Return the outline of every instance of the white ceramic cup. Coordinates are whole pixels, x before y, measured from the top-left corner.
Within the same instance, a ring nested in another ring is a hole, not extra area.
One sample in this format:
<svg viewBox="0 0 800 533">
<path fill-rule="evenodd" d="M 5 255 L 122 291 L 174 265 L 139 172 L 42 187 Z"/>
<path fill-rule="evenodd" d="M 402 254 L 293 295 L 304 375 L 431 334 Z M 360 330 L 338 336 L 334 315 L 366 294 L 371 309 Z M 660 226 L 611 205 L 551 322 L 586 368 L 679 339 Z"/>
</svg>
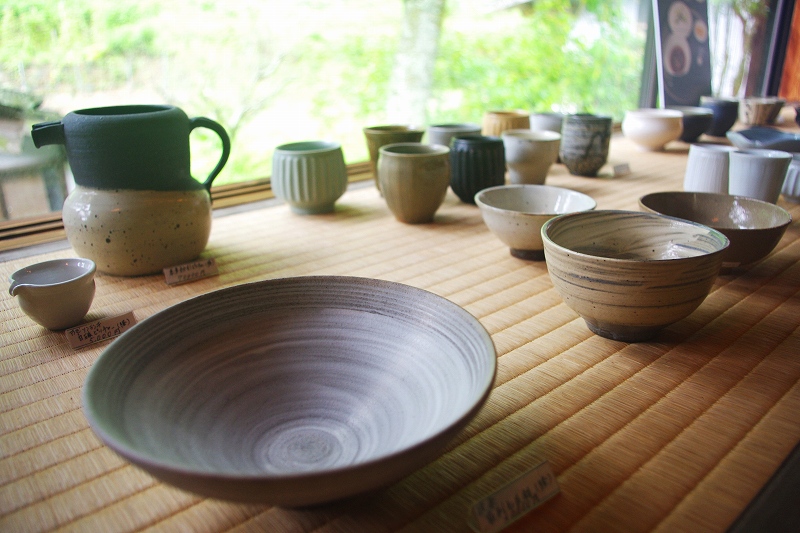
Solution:
<svg viewBox="0 0 800 533">
<path fill-rule="evenodd" d="M 97 268 L 93 261 L 83 258 L 69 258 L 52 260 L 34 264 L 14 272 L 11 276 L 11 283 L 8 293 L 18 298 L 18 302 L 22 310 L 34 321 L 51 330 L 61 330 L 72 327 L 80 323 L 90 308 L 95 294 L 95 285 L 94 276 Z"/>
<path fill-rule="evenodd" d="M 787 201 L 794 203 L 800 203 L 800 154 L 795 153 L 789 166 L 785 180 L 782 189 L 782 193 Z"/>
<path fill-rule="evenodd" d="M 747 150 L 738 150 L 730 152 L 729 186 L 729 194 L 754 198 L 772 203 L 776 203 L 781 192 L 792 157 L 790 153 L 776 150 L 758 149 L 749 149 Z"/>
<path fill-rule="evenodd" d="M 689 149 L 683 187 L 685 191 L 696 192 L 704 192 L 728 194 L 730 152 L 735 151 L 734 147 L 721 145 L 707 144 L 692 144 Z"/>
<path fill-rule="evenodd" d="M 513 184 L 533 184 L 540 185 L 544 184 L 551 165 L 557 161 L 561 135 L 551 131 L 535 131 L 527 129 L 514 129 L 502 132 L 501 137 L 504 143 L 506 162 L 509 174 L 509 181 Z"/>
</svg>

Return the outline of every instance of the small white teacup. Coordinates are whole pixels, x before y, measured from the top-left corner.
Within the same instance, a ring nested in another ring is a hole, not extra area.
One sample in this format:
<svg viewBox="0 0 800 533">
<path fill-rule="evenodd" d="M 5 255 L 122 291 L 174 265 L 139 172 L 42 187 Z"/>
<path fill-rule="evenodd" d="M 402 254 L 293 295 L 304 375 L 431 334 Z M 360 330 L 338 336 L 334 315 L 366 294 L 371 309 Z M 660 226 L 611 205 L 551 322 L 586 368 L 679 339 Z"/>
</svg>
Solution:
<svg viewBox="0 0 800 533">
<path fill-rule="evenodd" d="M 729 186 L 729 194 L 749 197 L 772 203 L 776 203 L 780 195 L 792 157 L 790 153 L 776 150 L 760 149 L 749 149 L 747 150 L 738 150 L 730 152 Z"/>
<path fill-rule="evenodd" d="M 62 330 L 79 324 L 90 309 L 95 293 L 94 275 L 97 267 L 92 260 L 81 258 L 70 258 L 53 260 L 34 264 L 14 272 L 11 276 L 10 295 L 17 297 L 21 308 L 29 317 L 39 324 L 51 330 Z"/>
</svg>

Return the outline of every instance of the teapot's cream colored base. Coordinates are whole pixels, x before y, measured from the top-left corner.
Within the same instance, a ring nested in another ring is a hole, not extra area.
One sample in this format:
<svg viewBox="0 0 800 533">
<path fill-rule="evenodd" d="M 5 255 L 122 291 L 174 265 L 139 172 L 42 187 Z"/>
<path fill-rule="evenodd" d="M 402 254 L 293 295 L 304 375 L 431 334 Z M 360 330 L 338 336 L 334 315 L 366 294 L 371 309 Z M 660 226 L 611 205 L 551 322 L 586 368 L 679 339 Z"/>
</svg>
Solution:
<svg viewBox="0 0 800 533">
<path fill-rule="evenodd" d="M 92 259 L 97 265 L 97 270 L 113 275 L 134 276 L 158 273 L 164 268 L 193 260 L 205 249 L 211 230 L 211 207 L 210 196 L 206 190 L 174 191 L 107 190 L 77 186 L 65 200 L 62 215 L 68 240 L 73 248 L 80 256 Z"/>
</svg>

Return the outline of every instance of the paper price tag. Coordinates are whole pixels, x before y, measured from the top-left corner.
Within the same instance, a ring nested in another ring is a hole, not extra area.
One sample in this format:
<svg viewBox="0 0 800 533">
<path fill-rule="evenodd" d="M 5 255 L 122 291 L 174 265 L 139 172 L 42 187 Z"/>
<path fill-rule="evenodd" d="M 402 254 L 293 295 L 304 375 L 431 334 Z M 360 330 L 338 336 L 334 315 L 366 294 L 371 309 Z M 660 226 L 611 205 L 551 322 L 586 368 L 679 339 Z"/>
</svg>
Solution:
<svg viewBox="0 0 800 533">
<path fill-rule="evenodd" d="M 617 164 L 613 166 L 612 173 L 614 177 L 624 176 L 631 173 L 630 167 L 628 163 L 620 163 L 622 164 Z"/>
<path fill-rule="evenodd" d="M 65 334 L 71 347 L 74 349 L 80 348 L 95 343 L 114 338 L 118 336 L 135 324 L 136 320 L 132 311 L 123 315 L 98 320 L 84 324 L 65 330 Z"/>
<path fill-rule="evenodd" d="M 165 280 L 168 285 L 176 285 L 193 281 L 219 274 L 218 268 L 214 258 L 208 258 L 170 267 L 163 269 Z"/>
<path fill-rule="evenodd" d="M 499 531 L 537 507 L 558 493 L 560 489 L 556 478 L 548 462 L 545 461 L 499 490 L 476 503 L 471 510 L 473 514 L 470 526 L 479 533 L 493 533 Z"/>
</svg>

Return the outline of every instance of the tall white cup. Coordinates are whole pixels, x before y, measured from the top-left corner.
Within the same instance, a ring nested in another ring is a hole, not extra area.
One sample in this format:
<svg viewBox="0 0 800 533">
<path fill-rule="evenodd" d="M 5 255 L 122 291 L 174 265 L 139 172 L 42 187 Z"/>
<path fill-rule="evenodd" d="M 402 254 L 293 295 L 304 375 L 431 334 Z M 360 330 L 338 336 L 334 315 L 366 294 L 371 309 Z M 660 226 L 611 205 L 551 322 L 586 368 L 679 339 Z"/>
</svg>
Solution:
<svg viewBox="0 0 800 533">
<path fill-rule="evenodd" d="M 730 152 L 729 189 L 729 194 L 750 197 L 772 203 L 776 203 L 781 192 L 792 157 L 790 153 L 776 150 L 760 149 L 749 149 L 747 150 L 738 150 Z"/>
<path fill-rule="evenodd" d="M 735 147 L 720 145 L 691 144 L 689 151 L 683 186 L 685 191 L 696 192 L 705 192 L 727 194 L 729 187 L 729 174 L 730 152 L 734 151 Z"/>
<path fill-rule="evenodd" d="M 550 167 L 557 160 L 561 135 L 551 131 L 534 131 L 526 129 L 514 129 L 504 131 L 501 135 L 504 145 L 506 162 L 509 174 L 509 181 L 513 184 L 544 184 Z"/>
</svg>

